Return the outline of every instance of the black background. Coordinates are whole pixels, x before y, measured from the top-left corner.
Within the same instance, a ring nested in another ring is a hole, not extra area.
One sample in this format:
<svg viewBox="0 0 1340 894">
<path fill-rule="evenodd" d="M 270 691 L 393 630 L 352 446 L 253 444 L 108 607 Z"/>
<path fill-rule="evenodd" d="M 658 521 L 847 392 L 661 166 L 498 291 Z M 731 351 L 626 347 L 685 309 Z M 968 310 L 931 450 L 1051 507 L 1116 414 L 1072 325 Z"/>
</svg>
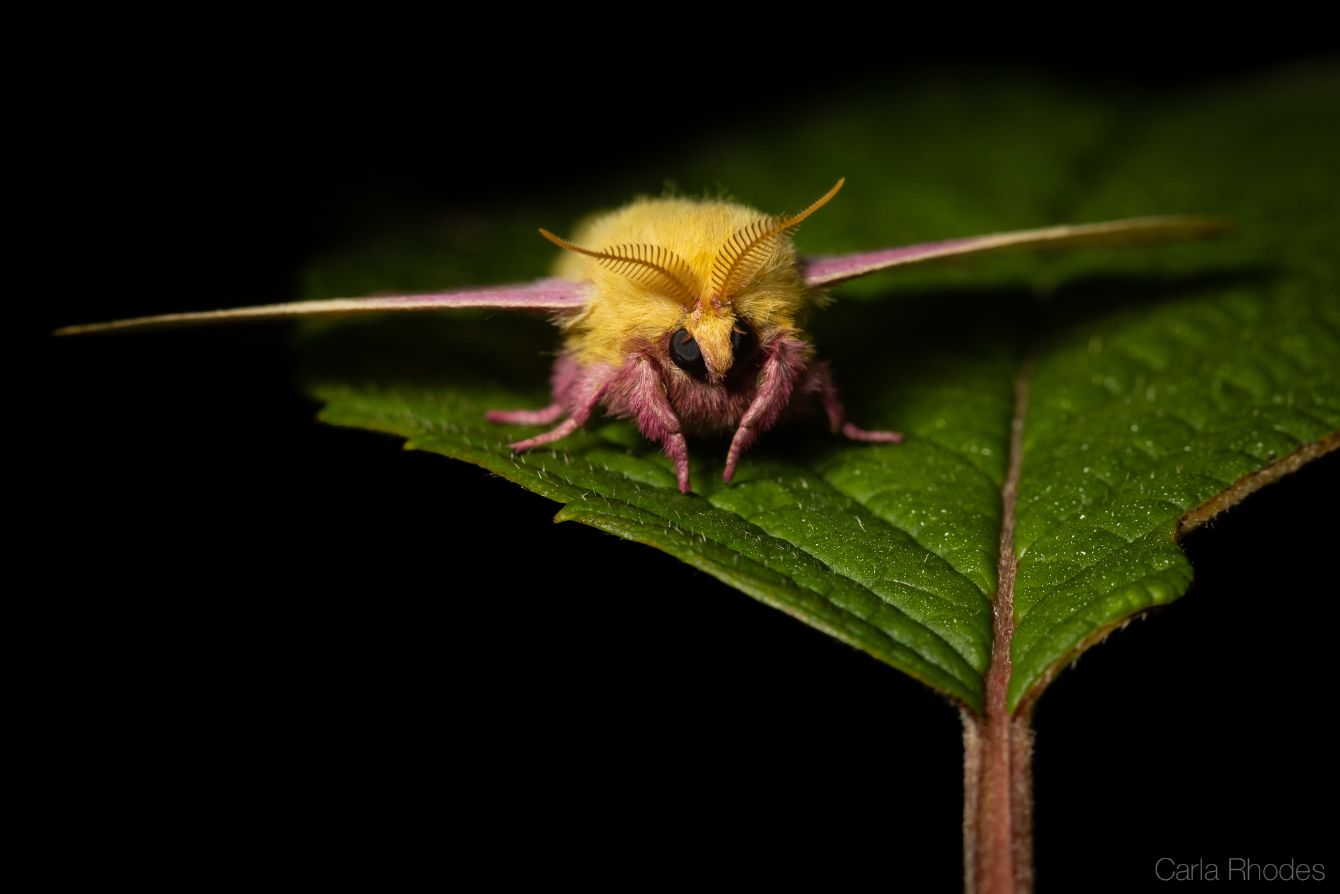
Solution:
<svg viewBox="0 0 1340 894">
<path fill-rule="evenodd" d="M 520 883 L 817 880 L 841 890 L 869 878 L 889 890 L 955 890 L 960 883 L 961 747 L 957 713 L 920 685 L 655 551 L 575 525 L 550 525 L 556 505 L 465 464 L 402 451 L 395 439 L 316 425 L 313 407 L 288 384 L 292 363 L 277 327 L 52 342 L 39 333 L 62 323 L 291 297 L 300 267 L 369 217 L 422 206 L 486 211 L 496 197 L 562 189 L 627 160 L 675 153 L 709 131 L 877 76 L 922 77 L 927 70 L 1025 67 L 1068 82 L 1183 84 L 1235 79 L 1309 54 L 1267 47 L 1249 55 L 1159 40 L 1070 51 L 1043 48 L 1025 60 L 990 47 L 920 48 L 896 40 L 896 61 L 847 44 L 806 59 L 745 109 L 710 102 L 742 77 L 656 47 L 549 36 L 543 54 L 431 31 L 408 43 L 326 41 L 316 29 L 270 40 L 206 28 L 164 45 L 104 46 L 78 85 L 42 112 L 67 119 L 54 173 L 32 178 L 51 197 L 34 224 L 63 249 L 39 271 L 38 368 L 52 391 L 34 432 L 39 464 L 10 469 L 20 488 L 40 469 L 38 509 L 18 544 L 40 572 L 20 593 L 40 608 L 34 665 L 19 683 L 34 699 L 49 810 L 108 871 L 217 877 L 277 856 L 296 878 L 336 871 L 384 882 L 412 873 L 449 883 L 471 872 Z M 1037 851 L 1042 890 L 1152 887 L 1155 858 L 1325 862 L 1337 874 L 1326 812 L 1336 799 L 1332 746 L 1321 725 L 1333 709 L 1335 457 L 1265 491 L 1186 542 L 1198 579 L 1187 598 L 1121 632 L 1058 679 L 1037 709 Z M 692 95 L 708 110 L 683 128 L 613 145 L 572 124 L 574 107 L 614 117 L 655 90 Z"/>
</svg>

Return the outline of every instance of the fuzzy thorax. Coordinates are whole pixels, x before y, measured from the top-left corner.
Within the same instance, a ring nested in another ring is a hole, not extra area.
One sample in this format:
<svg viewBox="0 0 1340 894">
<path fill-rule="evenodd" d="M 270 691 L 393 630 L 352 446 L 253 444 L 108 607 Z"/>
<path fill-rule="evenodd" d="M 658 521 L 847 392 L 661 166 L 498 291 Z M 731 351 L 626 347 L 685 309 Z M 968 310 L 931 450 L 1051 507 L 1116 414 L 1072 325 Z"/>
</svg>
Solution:
<svg viewBox="0 0 1340 894">
<path fill-rule="evenodd" d="M 583 311 L 565 322 L 566 352 L 583 364 L 602 363 L 618 367 L 636 346 L 663 345 L 676 330 L 686 328 L 698 342 L 712 377 L 724 375 L 731 365 L 730 334 L 738 319 L 745 321 L 758 332 L 794 331 L 803 309 L 817 297 L 803 280 L 789 233 L 774 237 L 754 268 L 724 299 L 711 293 L 714 265 L 731 236 L 767 217 L 757 210 L 728 201 L 676 199 L 644 199 L 585 221 L 572 236 L 574 244 L 604 249 L 620 246 L 650 245 L 666 249 L 682 260 L 686 289 L 667 288 L 663 281 L 632 278 L 588 255 L 564 251 L 554 271 L 559 277 L 593 284 L 592 295 Z"/>
</svg>

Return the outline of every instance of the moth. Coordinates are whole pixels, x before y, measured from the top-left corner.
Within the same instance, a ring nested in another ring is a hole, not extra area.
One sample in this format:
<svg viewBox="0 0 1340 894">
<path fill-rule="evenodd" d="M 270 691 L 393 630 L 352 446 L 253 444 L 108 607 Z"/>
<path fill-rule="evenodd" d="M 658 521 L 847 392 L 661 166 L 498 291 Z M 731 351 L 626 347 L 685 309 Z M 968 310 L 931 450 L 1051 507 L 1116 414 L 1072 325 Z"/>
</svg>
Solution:
<svg viewBox="0 0 1340 894">
<path fill-rule="evenodd" d="M 846 182 L 842 180 L 798 214 L 769 215 L 732 201 L 679 198 L 641 199 L 588 220 L 567 240 L 541 228 L 540 235 L 562 249 L 553 276 L 526 283 L 423 294 L 315 300 L 199 312 L 175 313 L 62 328 L 61 335 L 183 324 L 374 312 L 482 308 L 537 311 L 550 314 L 562 332 L 563 346 L 552 369 L 552 401 L 542 408 L 490 410 L 486 418 L 497 424 L 552 426 L 548 431 L 510 444 L 516 454 L 557 442 L 585 425 L 597 410 L 633 421 L 644 436 L 660 445 L 674 464 L 679 491 L 689 493 L 691 483 L 687 435 L 730 434 L 722 480 L 730 482 L 745 451 L 783 419 L 817 402 L 834 435 L 857 441 L 897 444 L 901 433 L 864 429 L 849 421 L 829 364 L 819 359 L 802 323 L 808 311 L 828 303 L 827 287 L 891 268 L 1009 248 L 1114 244 L 1205 237 L 1224 229 L 1218 220 L 1189 216 L 1157 216 L 992 234 L 827 257 L 799 257 L 791 237 L 799 225 L 833 199 Z"/>
</svg>

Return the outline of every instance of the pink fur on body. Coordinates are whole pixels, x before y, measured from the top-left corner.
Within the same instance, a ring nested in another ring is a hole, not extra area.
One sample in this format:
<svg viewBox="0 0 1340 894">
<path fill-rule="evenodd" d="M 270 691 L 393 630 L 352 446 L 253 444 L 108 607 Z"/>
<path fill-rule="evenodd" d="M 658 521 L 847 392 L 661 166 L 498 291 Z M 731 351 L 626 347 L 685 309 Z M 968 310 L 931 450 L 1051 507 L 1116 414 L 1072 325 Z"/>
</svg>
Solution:
<svg viewBox="0 0 1340 894">
<path fill-rule="evenodd" d="M 558 357 L 552 375 L 553 404 L 538 410 L 493 410 L 485 416 L 491 422 L 509 424 L 551 424 L 565 414 L 569 417 L 551 431 L 510 445 L 518 453 L 562 439 L 584 425 L 598 405 L 614 417 L 631 419 L 646 438 L 660 444 L 675 466 L 679 491 L 687 493 L 691 487 L 686 434 L 703 435 L 734 431 L 722 479 L 729 483 L 743 453 L 796 406 L 799 397 L 818 397 L 834 433 L 859 441 L 898 443 L 902 436 L 894 432 L 865 431 L 849 423 L 826 362 L 811 363 L 812 345 L 792 334 L 774 333 L 763 338 L 757 352 L 720 382 L 695 378 L 672 364 L 665 345 L 635 345 L 617 368 L 609 364 L 582 364 L 568 354 Z"/>
</svg>

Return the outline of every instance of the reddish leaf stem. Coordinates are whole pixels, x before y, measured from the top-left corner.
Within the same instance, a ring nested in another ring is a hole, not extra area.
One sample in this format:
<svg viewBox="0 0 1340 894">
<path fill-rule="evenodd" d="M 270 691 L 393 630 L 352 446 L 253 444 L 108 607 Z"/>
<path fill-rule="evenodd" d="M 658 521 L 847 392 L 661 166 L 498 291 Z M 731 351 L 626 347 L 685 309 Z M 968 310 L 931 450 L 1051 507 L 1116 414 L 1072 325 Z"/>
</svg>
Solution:
<svg viewBox="0 0 1340 894">
<path fill-rule="evenodd" d="M 1008 894 L 1033 890 L 1031 757 L 1033 736 L 1028 713 L 1012 716 L 1007 708 L 1007 690 L 1011 669 L 1011 647 L 1014 630 L 1013 597 L 1017 563 L 1014 540 L 1018 489 L 1023 460 L 1023 434 L 1032 364 L 1027 363 L 1016 381 L 1008 470 L 1001 492 L 1002 506 L 999 549 L 997 594 L 993 604 L 993 636 L 992 657 L 985 683 L 985 712 L 981 716 L 964 711 L 965 771 L 965 887 L 976 894 Z"/>
</svg>

